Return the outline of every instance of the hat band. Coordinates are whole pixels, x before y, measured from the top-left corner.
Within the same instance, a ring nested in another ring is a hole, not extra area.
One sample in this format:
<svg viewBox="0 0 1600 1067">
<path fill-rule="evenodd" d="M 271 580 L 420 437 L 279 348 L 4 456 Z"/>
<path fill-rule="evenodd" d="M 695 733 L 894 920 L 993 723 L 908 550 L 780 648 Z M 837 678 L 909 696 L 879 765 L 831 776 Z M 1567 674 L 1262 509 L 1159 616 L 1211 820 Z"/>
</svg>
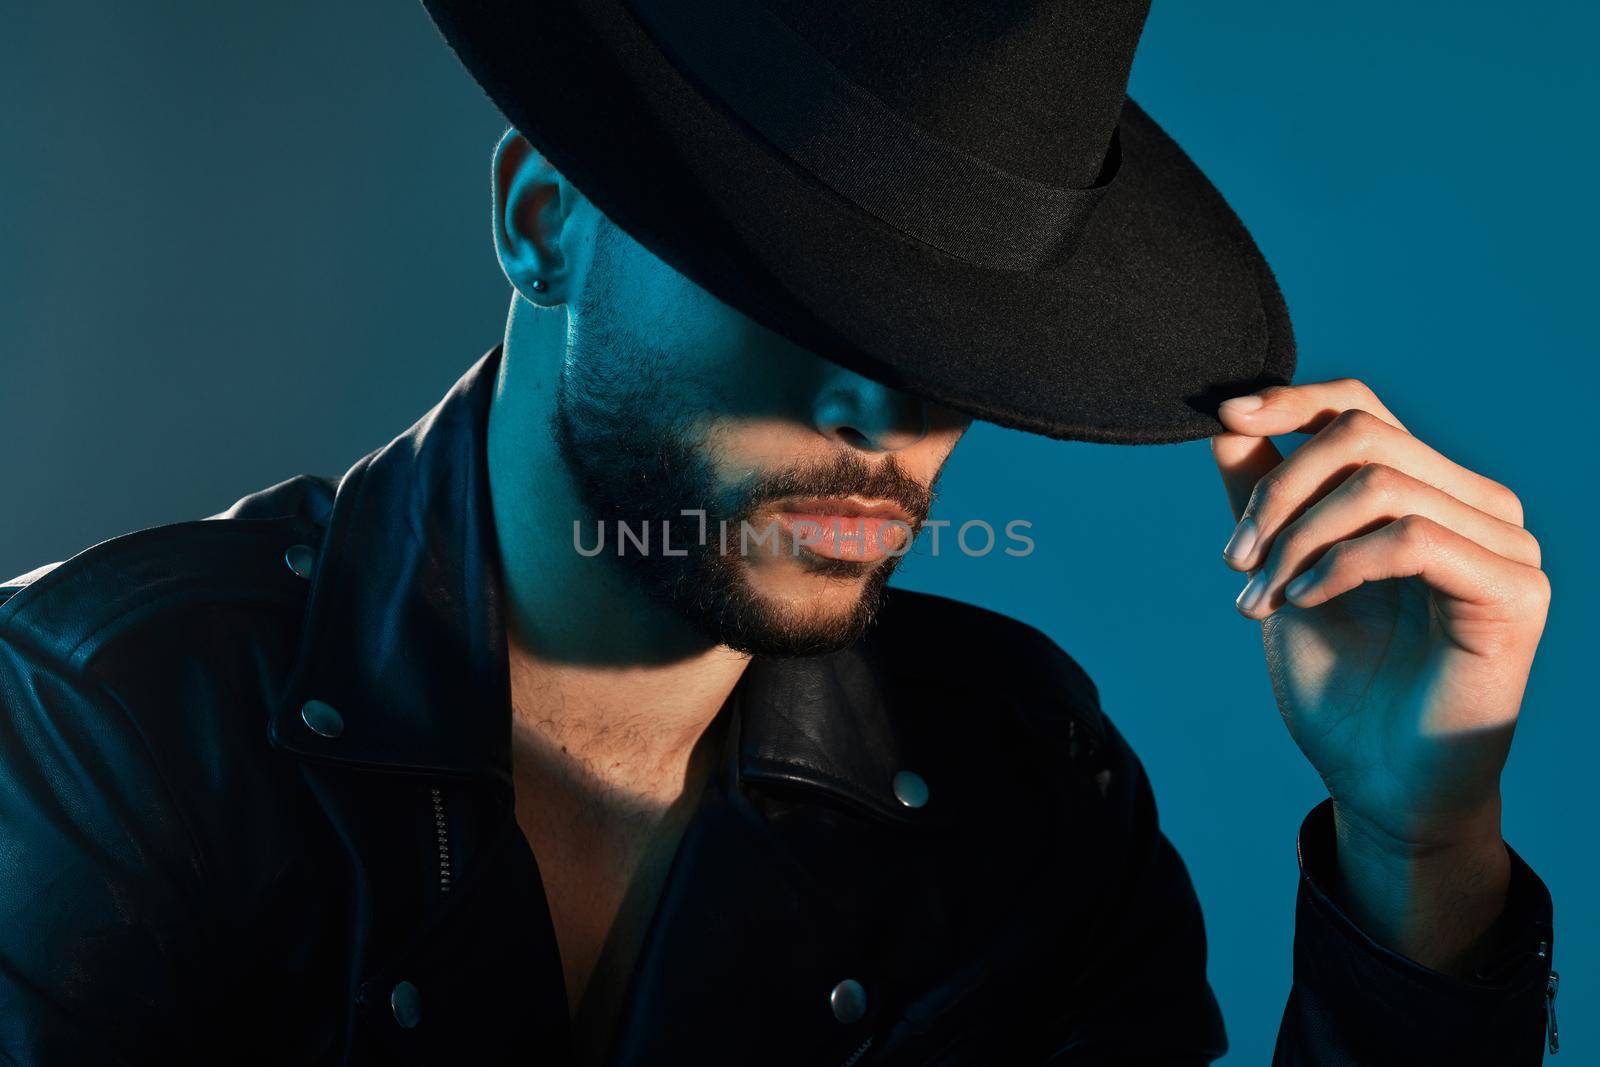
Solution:
<svg viewBox="0 0 1600 1067">
<path fill-rule="evenodd" d="M 1037 271 L 1070 256 L 1120 166 L 1120 144 L 1114 131 L 1096 186 L 1081 189 L 1056 187 L 1006 171 L 935 138 L 851 80 L 756 0 L 625 0 L 674 63 L 791 160 L 860 209 L 906 235 L 962 261 L 995 270 Z"/>
</svg>

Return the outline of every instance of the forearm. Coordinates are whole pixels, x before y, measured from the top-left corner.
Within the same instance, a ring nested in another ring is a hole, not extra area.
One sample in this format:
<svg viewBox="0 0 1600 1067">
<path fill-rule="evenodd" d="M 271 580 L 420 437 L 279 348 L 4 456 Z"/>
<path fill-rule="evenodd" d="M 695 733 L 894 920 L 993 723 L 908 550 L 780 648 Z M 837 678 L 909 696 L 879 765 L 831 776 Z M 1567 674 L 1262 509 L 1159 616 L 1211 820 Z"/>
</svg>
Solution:
<svg viewBox="0 0 1600 1067">
<path fill-rule="evenodd" d="M 1498 795 L 1480 813 L 1428 835 L 1425 841 L 1399 841 L 1334 803 L 1334 822 L 1337 847 L 1337 881 L 1333 890 L 1354 921 L 1378 943 L 1433 970 L 1457 977 L 1469 977 L 1487 947 L 1488 935 L 1504 909 L 1512 865 L 1500 833 L 1500 805 Z"/>
</svg>

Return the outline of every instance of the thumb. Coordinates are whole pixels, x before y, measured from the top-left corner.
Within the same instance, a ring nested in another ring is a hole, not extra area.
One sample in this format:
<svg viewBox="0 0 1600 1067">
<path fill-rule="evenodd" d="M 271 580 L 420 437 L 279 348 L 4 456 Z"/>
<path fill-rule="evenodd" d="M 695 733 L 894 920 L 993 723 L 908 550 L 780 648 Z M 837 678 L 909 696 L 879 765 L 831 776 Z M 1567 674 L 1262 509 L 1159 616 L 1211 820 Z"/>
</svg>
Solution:
<svg viewBox="0 0 1600 1067">
<path fill-rule="evenodd" d="M 1217 463 L 1235 520 L 1242 516 L 1257 481 L 1282 461 L 1282 456 L 1269 437 L 1229 432 L 1225 432 L 1211 437 L 1212 453 Z"/>
</svg>

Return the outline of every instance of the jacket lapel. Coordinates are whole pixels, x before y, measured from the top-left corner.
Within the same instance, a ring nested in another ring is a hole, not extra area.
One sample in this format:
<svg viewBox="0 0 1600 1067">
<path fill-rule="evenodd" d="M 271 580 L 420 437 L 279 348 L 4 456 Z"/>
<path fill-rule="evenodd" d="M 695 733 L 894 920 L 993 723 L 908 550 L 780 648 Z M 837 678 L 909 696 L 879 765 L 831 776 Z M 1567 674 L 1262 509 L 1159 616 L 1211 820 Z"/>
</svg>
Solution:
<svg viewBox="0 0 1600 1067">
<path fill-rule="evenodd" d="M 469 369 L 435 408 L 387 446 L 363 458 L 341 479 L 316 563 L 295 667 L 272 719 L 271 740 L 281 749 L 319 761 L 418 772 L 490 777 L 510 782 L 509 682 L 496 544 L 483 439 L 500 353 L 498 346 Z M 341 729 L 335 737 L 321 735 L 302 718 L 302 707 L 313 699 L 335 709 Z"/>
<path fill-rule="evenodd" d="M 915 711 L 894 704 L 907 698 L 869 648 L 858 646 L 833 655 L 784 660 L 756 657 L 737 686 L 718 773 L 712 775 L 681 837 L 628 986 L 613 1061 L 620 1064 L 688 1062 L 704 1054 L 708 1033 L 730 1050 L 783 1047 L 779 1059 L 842 1063 L 904 1000 L 905 991 L 937 966 L 944 907 L 928 858 L 948 855 L 954 836 L 945 801 L 912 808 L 895 793 L 896 774 L 920 770 L 899 724 Z M 297 662 L 271 721 L 271 741 L 290 754 L 329 765 L 459 776 L 487 783 L 510 819 L 510 705 L 504 613 L 484 447 L 488 411 L 501 351 L 497 347 L 479 360 L 429 413 L 393 442 L 358 462 L 340 481 L 317 558 Z M 489 953 L 508 927 L 527 927 L 516 908 L 544 908 L 536 863 L 520 840 L 484 860 L 473 894 L 495 906 L 462 910 L 460 898 L 430 917 L 398 962 L 447 973 L 450 959 Z M 312 699 L 336 709 L 343 728 L 331 738 L 311 729 L 300 710 Z M 830 998 L 841 983 L 856 983 L 866 996 L 859 1019 Z M 524 947 L 550 944 L 547 916 L 540 916 Z"/>
<path fill-rule="evenodd" d="M 894 795 L 892 782 L 912 757 L 899 731 L 895 703 L 910 696 L 892 688 L 869 652 L 858 646 L 833 655 L 788 660 L 754 659 L 738 686 L 720 772 L 711 778 L 679 845 L 635 969 L 610 1062 L 616 1066 L 706 1061 L 706 1035 L 713 1033 L 732 1061 L 842 1063 L 904 1005 L 905 992 L 936 969 L 947 948 L 941 940 L 946 902 L 925 862 L 948 851 L 958 832 L 940 803 L 913 810 Z M 832 996 L 841 983 L 854 983 L 863 995 L 865 1012 L 856 1019 Z"/>
</svg>

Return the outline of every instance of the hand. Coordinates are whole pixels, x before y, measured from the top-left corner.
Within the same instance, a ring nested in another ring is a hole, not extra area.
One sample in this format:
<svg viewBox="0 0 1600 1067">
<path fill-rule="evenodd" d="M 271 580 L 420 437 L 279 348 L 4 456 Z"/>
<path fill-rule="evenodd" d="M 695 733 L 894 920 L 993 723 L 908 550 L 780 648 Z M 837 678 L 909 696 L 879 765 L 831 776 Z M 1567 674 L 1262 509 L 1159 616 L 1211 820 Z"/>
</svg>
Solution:
<svg viewBox="0 0 1600 1067">
<path fill-rule="evenodd" d="M 1269 673 L 1279 707 L 1292 736 L 1325 781 L 1334 802 L 1344 873 L 1382 896 L 1372 871 L 1414 872 L 1431 856 L 1482 871 L 1504 850 L 1499 835 L 1499 778 L 1548 608 L 1550 588 L 1536 539 L 1523 527 L 1523 508 L 1511 489 L 1453 462 L 1411 435 L 1366 385 L 1344 380 L 1271 388 L 1223 403 L 1218 416 L 1228 430 L 1211 441 L 1239 525 L 1224 552 L 1228 564 L 1252 575 L 1237 603 L 1241 613 L 1261 621 Z M 1293 432 L 1315 435 L 1285 461 L 1268 436 Z M 1347 868 L 1346 850 L 1362 871 Z"/>
</svg>

